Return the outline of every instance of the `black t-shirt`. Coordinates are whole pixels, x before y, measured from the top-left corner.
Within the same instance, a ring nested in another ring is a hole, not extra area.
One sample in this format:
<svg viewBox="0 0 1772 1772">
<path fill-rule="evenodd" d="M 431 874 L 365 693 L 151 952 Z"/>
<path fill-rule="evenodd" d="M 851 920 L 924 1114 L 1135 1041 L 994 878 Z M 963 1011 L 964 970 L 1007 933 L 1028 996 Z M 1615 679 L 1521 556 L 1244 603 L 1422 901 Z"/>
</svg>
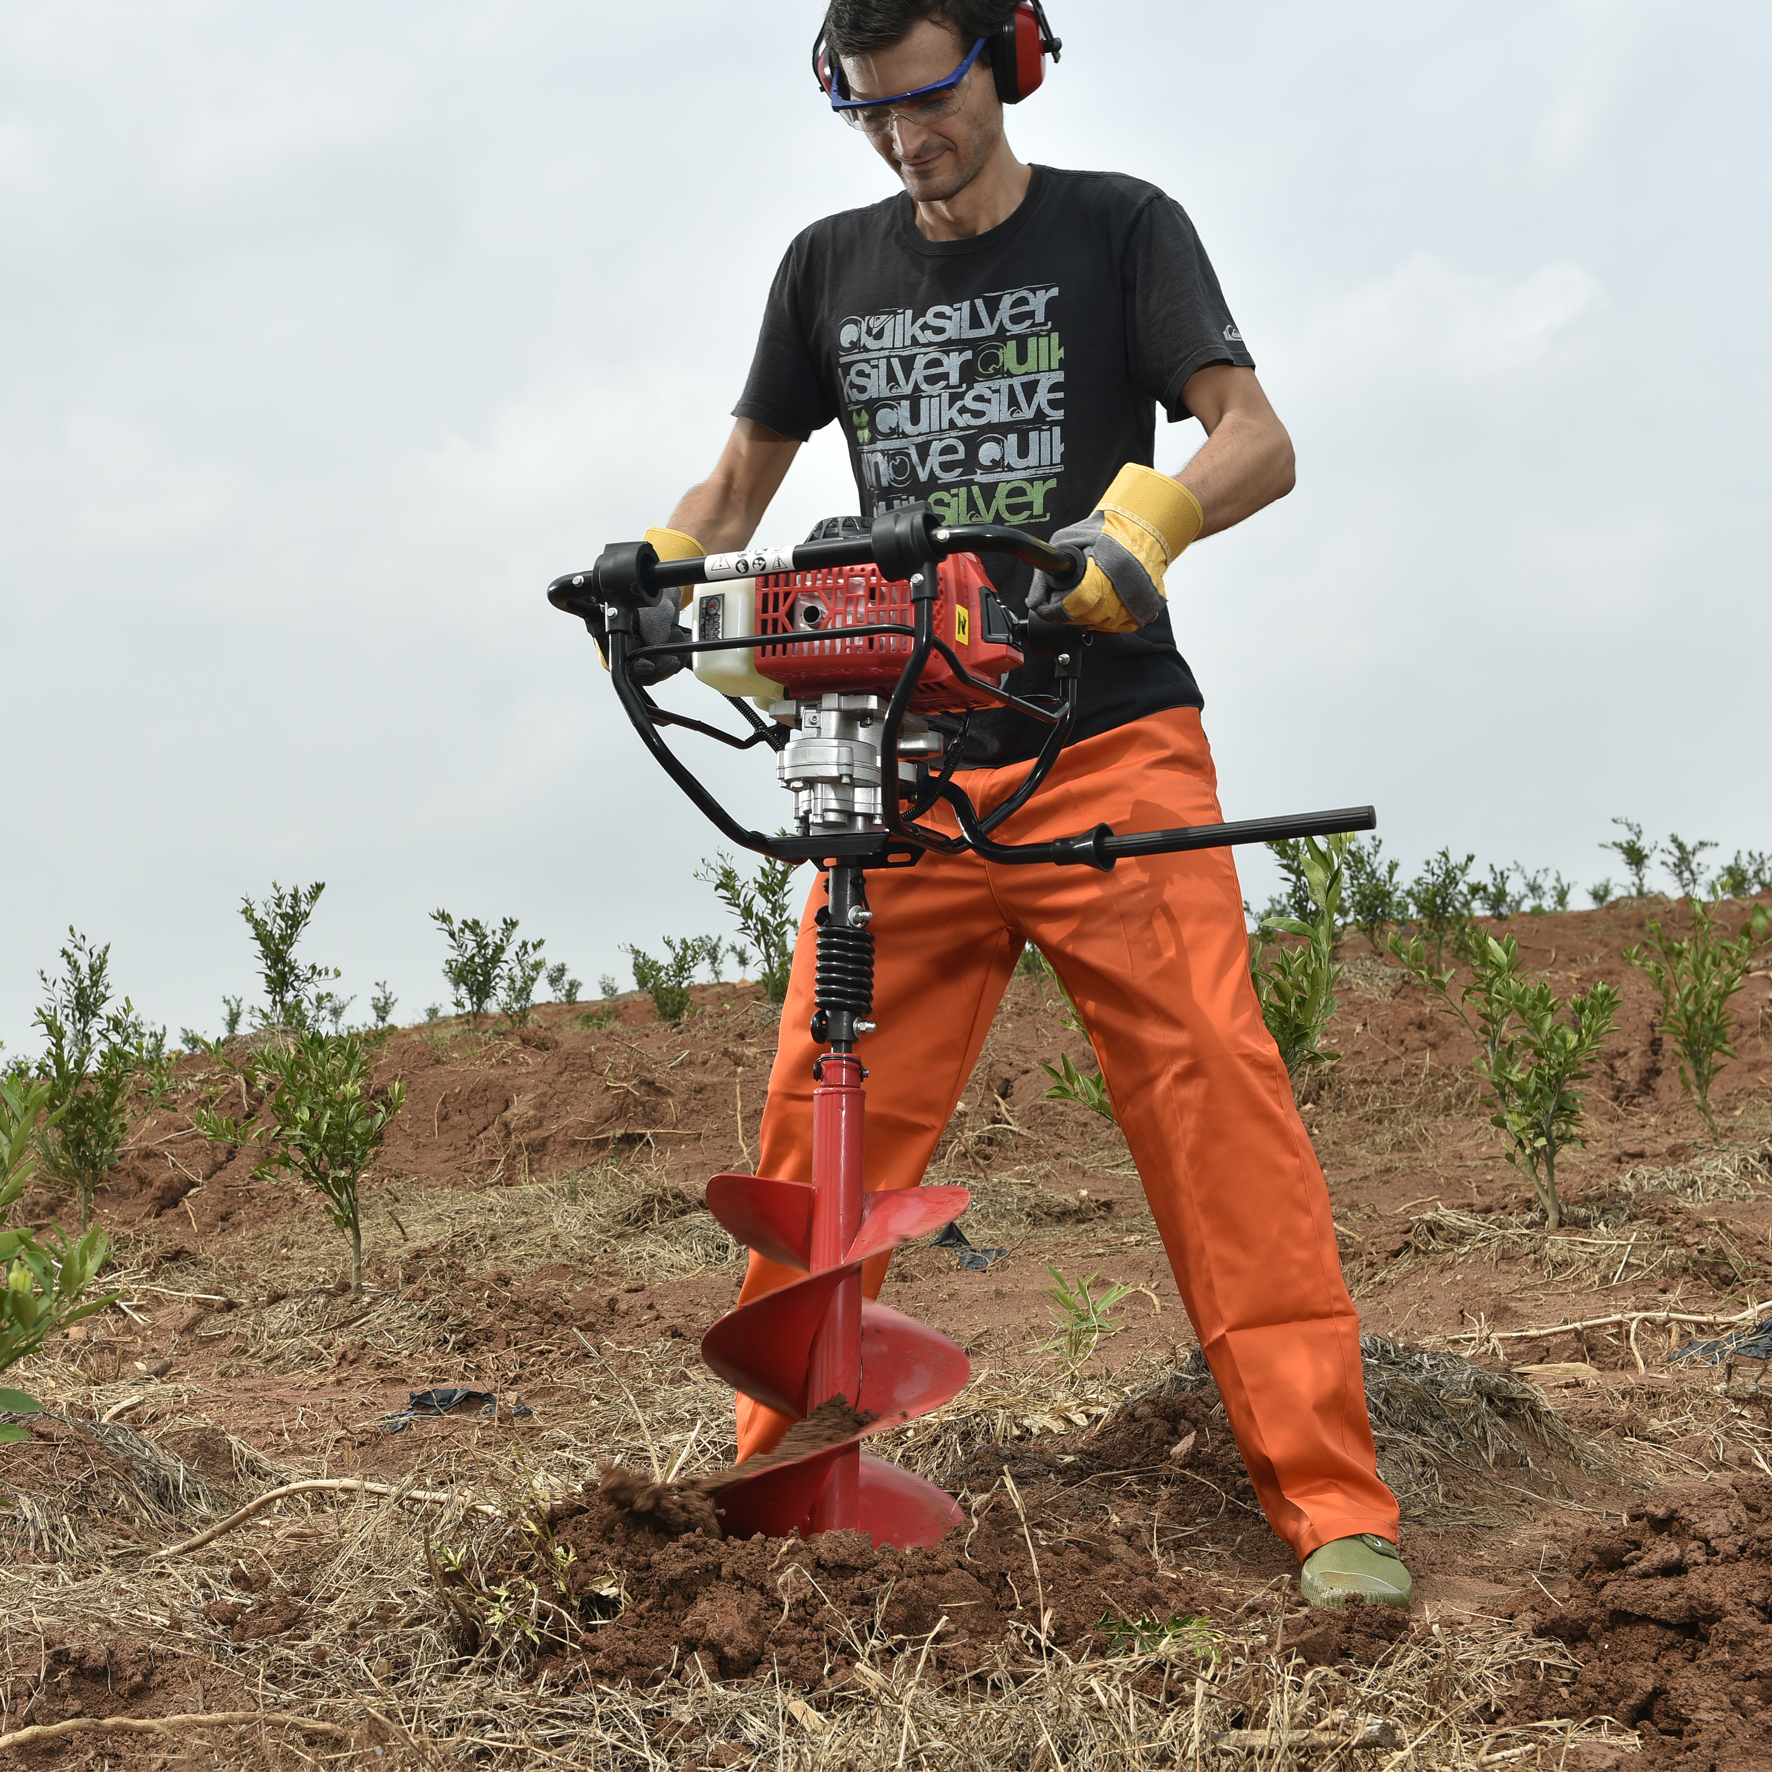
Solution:
<svg viewBox="0 0 1772 1772">
<path fill-rule="evenodd" d="M 924 501 L 945 521 L 1009 523 L 1043 535 L 1088 516 L 1125 462 L 1152 465 L 1157 405 L 1175 422 L 1190 417 L 1181 390 L 1196 370 L 1216 362 L 1254 367 L 1194 229 L 1181 207 L 1154 186 L 1125 176 L 1034 167 L 1026 199 L 1004 224 L 971 239 L 933 242 L 918 232 L 908 194 L 818 221 L 793 242 L 774 280 L 749 378 L 734 413 L 800 439 L 841 418 L 865 517 Z M 1086 652 L 1077 739 L 1162 709 L 1203 703 L 1165 613 L 1135 634 L 1096 637 Z M 996 764 L 1033 756 L 1045 727 L 1013 712 L 974 713 L 970 761 Z M 993 555 L 985 563 L 1008 603 L 1024 611 L 1029 569 Z M 1052 665 L 1035 660 L 1011 675 L 1008 687 L 1025 696 L 1050 692 Z"/>
</svg>

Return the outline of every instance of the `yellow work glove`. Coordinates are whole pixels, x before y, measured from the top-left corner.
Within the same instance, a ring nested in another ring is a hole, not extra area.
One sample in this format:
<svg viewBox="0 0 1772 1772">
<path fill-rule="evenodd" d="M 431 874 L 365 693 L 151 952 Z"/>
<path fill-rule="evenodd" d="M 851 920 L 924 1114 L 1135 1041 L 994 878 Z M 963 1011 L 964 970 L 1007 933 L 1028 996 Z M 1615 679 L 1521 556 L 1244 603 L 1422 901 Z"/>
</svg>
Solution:
<svg viewBox="0 0 1772 1772">
<path fill-rule="evenodd" d="M 636 616 L 642 645 L 661 645 L 676 639 L 687 641 L 690 637 L 678 620 L 681 608 L 692 596 L 692 588 L 686 587 L 667 595 L 650 609 L 641 609 Z M 706 551 L 696 539 L 680 531 L 655 527 L 645 531 L 643 540 L 653 547 L 660 560 L 675 560 L 700 556 Z M 682 670 L 688 655 L 677 654 L 636 661 L 634 676 L 636 681 L 649 684 L 660 682 Z"/>
<path fill-rule="evenodd" d="M 1058 529 L 1050 540 L 1083 548 L 1090 561 L 1084 580 L 1067 594 L 1058 592 L 1044 573 L 1035 573 L 1028 599 L 1029 613 L 1046 621 L 1070 623 L 1095 632 L 1132 633 L 1155 619 L 1165 607 L 1164 572 L 1200 532 L 1204 513 L 1193 493 L 1174 479 L 1134 462 L 1121 468 L 1095 512 L 1083 522 Z"/>
</svg>

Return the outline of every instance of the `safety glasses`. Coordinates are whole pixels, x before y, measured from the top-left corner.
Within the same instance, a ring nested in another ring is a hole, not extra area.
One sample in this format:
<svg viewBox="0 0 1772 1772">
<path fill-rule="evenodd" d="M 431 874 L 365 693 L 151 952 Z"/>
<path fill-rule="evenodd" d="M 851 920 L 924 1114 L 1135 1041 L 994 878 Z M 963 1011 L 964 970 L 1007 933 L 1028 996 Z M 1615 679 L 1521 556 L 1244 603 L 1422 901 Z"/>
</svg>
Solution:
<svg viewBox="0 0 1772 1772">
<path fill-rule="evenodd" d="M 831 107 L 852 127 L 874 136 L 886 133 L 897 119 L 930 125 L 958 113 L 965 101 L 965 81 L 987 43 L 982 36 L 954 72 L 935 83 L 884 99 L 857 100 L 841 98 L 832 87 Z"/>
</svg>

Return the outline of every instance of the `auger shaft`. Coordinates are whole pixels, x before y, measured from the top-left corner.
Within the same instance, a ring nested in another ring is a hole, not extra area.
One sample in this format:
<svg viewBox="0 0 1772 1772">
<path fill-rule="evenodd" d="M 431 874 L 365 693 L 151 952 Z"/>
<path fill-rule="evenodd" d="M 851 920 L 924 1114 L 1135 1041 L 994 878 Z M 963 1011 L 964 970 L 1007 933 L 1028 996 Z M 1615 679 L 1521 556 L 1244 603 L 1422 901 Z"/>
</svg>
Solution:
<svg viewBox="0 0 1772 1772">
<path fill-rule="evenodd" d="M 843 1266 L 860 1226 L 864 1188 L 864 1070 L 852 1047 L 872 1007 L 873 939 L 862 868 L 838 864 L 829 871 L 829 904 L 818 930 L 814 1035 L 832 1041 L 832 1052 L 820 1060 L 812 1107 L 814 1199 L 811 1248 L 812 1272 Z M 859 1401 L 861 1376 L 862 1284 L 859 1270 L 840 1283 L 812 1346 L 807 1396 L 816 1403 L 840 1394 L 853 1404 Z M 854 1528 L 859 1524 L 860 1447 L 856 1444 L 840 1454 L 813 1511 L 814 1531 Z"/>
</svg>

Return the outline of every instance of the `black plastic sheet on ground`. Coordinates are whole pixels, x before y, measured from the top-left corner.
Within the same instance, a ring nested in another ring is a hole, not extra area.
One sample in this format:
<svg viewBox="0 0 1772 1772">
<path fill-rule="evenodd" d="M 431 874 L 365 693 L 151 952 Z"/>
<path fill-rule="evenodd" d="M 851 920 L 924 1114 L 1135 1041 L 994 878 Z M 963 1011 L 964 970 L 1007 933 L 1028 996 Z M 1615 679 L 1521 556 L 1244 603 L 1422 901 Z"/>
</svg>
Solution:
<svg viewBox="0 0 1772 1772">
<path fill-rule="evenodd" d="M 987 1249 L 975 1248 L 955 1221 L 944 1227 L 928 1247 L 955 1251 L 957 1265 L 961 1270 L 984 1271 L 1009 1252 L 1001 1247 Z"/>
<path fill-rule="evenodd" d="M 480 1415 L 497 1415 L 496 1393 L 456 1387 L 443 1387 L 410 1393 L 405 1409 L 385 1417 L 380 1424 L 388 1432 L 402 1432 L 415 1420 L 438 1417 L 460 1410 Z M 512 1404 L 513 1416 L 529 1416 L 533 1412 L 520 1402 Z"/>
<path fill-rule="evenodd" d="M 1672 1362 L 1692 1361 L 1704 1365 L 1713 1365 L 1735 1358 L 1765 1362 L 1772 1361 L 1772 1314 L 1716 1339 L 1691 1341 L 1670 1356 Z"/>
</svg>

